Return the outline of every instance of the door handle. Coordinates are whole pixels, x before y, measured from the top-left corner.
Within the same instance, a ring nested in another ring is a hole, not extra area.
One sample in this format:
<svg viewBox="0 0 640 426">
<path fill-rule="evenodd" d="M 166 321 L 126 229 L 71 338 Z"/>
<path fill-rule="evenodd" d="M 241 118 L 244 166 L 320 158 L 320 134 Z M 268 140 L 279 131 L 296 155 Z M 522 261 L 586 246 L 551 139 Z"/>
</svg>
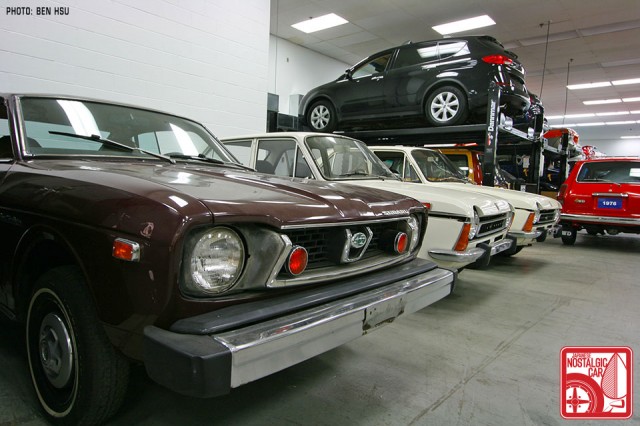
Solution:
<svg viewBox="0 0 640 426">
<path fill-rule="evenodd" d="M 383 76 L 375 76 L 370 79 L 376 81 L 383 79 L 385 77 Z"/>
</svg>

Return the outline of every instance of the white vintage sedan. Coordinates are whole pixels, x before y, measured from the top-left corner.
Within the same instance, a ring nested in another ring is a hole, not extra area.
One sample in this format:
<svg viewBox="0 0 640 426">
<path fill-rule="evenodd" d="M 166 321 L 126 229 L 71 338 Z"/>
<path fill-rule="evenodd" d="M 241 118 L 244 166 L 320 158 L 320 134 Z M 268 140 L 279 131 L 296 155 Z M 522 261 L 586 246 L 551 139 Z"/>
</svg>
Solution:
<svg viewBox="0 0 640 426">
<path fill-rule="evenodd" d="M 446 156 L 437 151 L 421 147 L 399 146 L 370 146 L 369 148 L 392 170 L 401 176 L 402 181 L 423 184 L 430 187 L 448 188 L 476 194 L 480 193 L 495 196 L 506 199 L 515 209 L 515 215 L 508 235 L 515 243 L 512 248 L 503 254 L 511 255 L 517 253 L 524 247 L 530 245 L 536 241 L 544 241 L 548 233 L 552 233 L 560 217 L 561 204 L 554 199 L 541 195 L 506 189 L 476 185 L 463 176 Z"/>
<path fill-rule="evenodd" d="M 243 136 L 221 139 L 226 147 L 244 164 L 254 168 L 259 172 L 281 176 L 325 181 L 330 185 L 342 185 L 346 184 L 383 189 L 413 197 L 429 207 L 428 226 L 419 256 L 437 262 L 439 266 L 459 269 L 471 264 L 484 268 L 489 264 L 491 256 L 509 250 L 514 242 L 506 236 L 513 218 L 513 208 L 506 200 L 490 195 L 439 187 L 418 185 L 403 182 L 382 163 L 365 144 L 360 141 L 339 135 L 301 132 L 287 132 Z M 354 189 L 353 196 L 358 197 L 358 191 Z"/>
</svg>

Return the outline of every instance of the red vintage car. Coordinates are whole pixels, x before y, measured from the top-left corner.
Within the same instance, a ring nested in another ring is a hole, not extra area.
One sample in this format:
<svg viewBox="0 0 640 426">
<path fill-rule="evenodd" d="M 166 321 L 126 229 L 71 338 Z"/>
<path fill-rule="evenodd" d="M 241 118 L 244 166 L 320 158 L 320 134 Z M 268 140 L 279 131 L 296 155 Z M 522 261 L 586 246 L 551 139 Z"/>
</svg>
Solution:
<svg viewBox="0 0 640 426">
<path fill-rule="evenodd" d="M 605 234 L 615 235 L 622 232 L 631 233 L 640 233 L 640 158 L 623 158 L 618 157 L 585 160 L 577 162 L 569 176 L 559 190 L 558 199 L 563 205 L 561 216 L 562 234 L 563 244 L 574 245 L 578 230 L 585 229 L 590 235 Z"/>
</svg>

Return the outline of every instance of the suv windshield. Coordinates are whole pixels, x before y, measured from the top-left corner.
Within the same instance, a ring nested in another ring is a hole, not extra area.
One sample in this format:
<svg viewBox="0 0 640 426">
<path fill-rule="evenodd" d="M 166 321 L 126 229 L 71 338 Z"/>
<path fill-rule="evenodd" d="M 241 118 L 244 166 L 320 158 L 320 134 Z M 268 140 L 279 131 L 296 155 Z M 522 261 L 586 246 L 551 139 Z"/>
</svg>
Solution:
<svg viewBox="0 0 640 426">
<path fill-rule="evenodd" d="M 427 180 L 434 182 L 450 181 L 459 182 L 468 182 L 468 180 L 452 162 L 444 155 L 436 151 L 418 150 L 414 150 L 411 154 L 415 161 Z"/>
<path fill-rule="evenodd" d="M 383 178 L 397 178 L 361 141 L 341 137 L 325 136 L 311 136 L 306 139 L 306 144 L 312 155 L 314 161 L 325 179 L 332 180 Z"/>
<path fill-rule="evenodd" d="M 180 160 L 227 162 L 236 162 L 233 158 L 201 124 L 175 116 L 131 107 L 78 100 L 24 97 L 20 99 L 22 108 L 26 134 L 25 149 L 27 155 L 40 156 L 65 155 L 123 157 L 152 159 L 160 154 Z"/>
<path fill-rule="evenodd" d="M 598 182 L 627 183 L 640 183 L 640 161 L 613 161 L 611 162 L 588 162 L 583 164 L 577 176 L 577 182 Z"/>
</svg>

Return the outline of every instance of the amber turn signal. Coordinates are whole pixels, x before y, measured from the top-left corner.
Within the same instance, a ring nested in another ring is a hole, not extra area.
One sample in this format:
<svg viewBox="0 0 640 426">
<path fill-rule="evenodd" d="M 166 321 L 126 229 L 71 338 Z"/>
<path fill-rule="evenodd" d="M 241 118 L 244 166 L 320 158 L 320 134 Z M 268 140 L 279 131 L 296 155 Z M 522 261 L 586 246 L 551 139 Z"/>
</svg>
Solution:
<svg viewBox="0 0 640 426">
<path fill-rule="evenodd" d="M 129 261 L 139 261 L 140 257 L 140 247 L 138 243 L 124 239 L 119 238 L 114 241 L 113 245 L 112 256 L 118 259 Z"/>
</svg>

